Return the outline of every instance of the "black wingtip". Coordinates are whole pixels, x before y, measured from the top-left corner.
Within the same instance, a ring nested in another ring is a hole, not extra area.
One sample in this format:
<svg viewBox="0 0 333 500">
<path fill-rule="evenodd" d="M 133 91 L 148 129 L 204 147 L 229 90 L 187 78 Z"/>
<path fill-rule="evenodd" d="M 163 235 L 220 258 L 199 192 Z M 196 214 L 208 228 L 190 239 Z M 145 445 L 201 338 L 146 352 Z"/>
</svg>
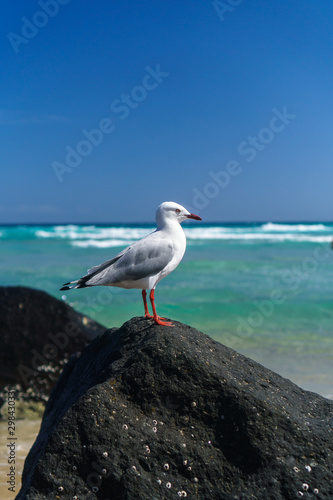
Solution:
<svg viewBox="0 0 333 500">
<path fill-rule="evenodd" d="M 64 287 L 60 288 L 60 291 L 70 290 L 70 287 L 68 286 L 62 286 Z"/>
</svg>

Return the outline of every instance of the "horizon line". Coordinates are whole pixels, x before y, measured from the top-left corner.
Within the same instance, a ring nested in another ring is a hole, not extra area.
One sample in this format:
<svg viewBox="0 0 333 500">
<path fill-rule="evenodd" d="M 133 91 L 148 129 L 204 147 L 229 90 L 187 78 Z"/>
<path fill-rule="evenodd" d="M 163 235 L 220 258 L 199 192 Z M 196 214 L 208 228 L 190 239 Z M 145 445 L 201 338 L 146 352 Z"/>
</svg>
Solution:
<svg viewBox="0 0 333 500">
<path fill-rule="evenodd" d="M 156 221 L 140 221 L 136 222 L 132 221 L 117 221 L 100 222 L 96 221 L 86 222 L 88 221 L 82 222 L 73 221 L 67 222 L 60 221 L 54 222 L 0 222 L 0 226 L 43 226 L 76 225 L 80 226 L 95 225 L 122 225 L 126 224 L 135 225 L 156 225 Z M 200 225 L 223 224 L 262 224 L 268 223 L 279 224 L 309 224 L 320 223 L 333 224 L 333 220 L 306 220 L 302 219 L 298 220 L 281 220 L 268 219 L 264 220 L 251 220 L 247 221 L 243 220 L 231 221 L 207 221 L 203 220 Z"/>
</svg>

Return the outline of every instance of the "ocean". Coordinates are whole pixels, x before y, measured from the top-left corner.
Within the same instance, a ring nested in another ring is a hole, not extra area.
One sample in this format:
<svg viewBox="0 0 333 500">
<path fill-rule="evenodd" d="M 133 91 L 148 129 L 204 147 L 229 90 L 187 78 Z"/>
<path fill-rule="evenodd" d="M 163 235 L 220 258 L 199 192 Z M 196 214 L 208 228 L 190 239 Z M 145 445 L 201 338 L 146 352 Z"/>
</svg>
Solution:
<svg viewBox="0 0 333 500">
<path fill-rule="evenodd" d="M 187 323 L 293 381 L 305 389 L 317 392 L 326 397 L 333 399 L 333 251 L 331 247 L 333 223 L 322 222 L 300 223 L 264 223 L 183 225 L 187 236 L 187 249 L 183 260 L 176 270 L 158 284 L 155 295 L 158 315 Z M 89 268 L 111 258 L 126 246 L 154 230 L 154 224 L 76 224 L 66 225 L 0 225 L 0 282 L 1 286 L 18 285 L 41 289 L 62 300 L 108 327 L 119 326 L 132 317 L 143 315 L 143 305 L 140 291 L 105 287 L 88 288 L 63 292 L 59 290 L 63 283 L 83 276 Z"/>
</svg>

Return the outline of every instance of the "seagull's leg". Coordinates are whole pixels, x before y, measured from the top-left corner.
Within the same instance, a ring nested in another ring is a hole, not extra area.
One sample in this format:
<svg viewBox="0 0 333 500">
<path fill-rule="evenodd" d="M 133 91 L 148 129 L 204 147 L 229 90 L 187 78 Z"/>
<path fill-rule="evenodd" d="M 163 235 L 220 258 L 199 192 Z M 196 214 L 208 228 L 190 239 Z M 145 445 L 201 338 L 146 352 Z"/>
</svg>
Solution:
<svg viewBox="0 0 333 500">
<path fill-rule="evenodd" d="M 165 326 L 175 326 L 170 322 L 161 320 L 165 318 L 158 317 L 155 306 L 154 297 L 154 289 L 152 289 L 150 293 L 150 300 L 152 305 L 153 313 L 153 318 L 156 324 L 162 325 Z"/>
<path fill-rule="evenodd" d="M 142 290 L 142 295 L 144 304 L 145 314 L 145 318 L 152 318 L 154 317 L 150 315 L 148 308 L 147 299 L 146 301 L 147 294 L 145 289 Z"/>
</svg>

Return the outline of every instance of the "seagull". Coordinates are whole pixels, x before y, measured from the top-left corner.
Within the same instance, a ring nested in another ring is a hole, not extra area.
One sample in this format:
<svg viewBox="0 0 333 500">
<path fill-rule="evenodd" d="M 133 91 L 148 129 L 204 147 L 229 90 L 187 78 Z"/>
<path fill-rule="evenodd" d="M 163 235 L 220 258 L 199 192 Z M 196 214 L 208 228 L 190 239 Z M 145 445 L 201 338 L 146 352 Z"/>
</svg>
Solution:
<svg viewBox="0 0 333 500">
<path fill-rule="evenodd" d="M 65 283 L 60 290 L 67 290 L 101 285 L 119 287 L 127 289 L 141 289 L 145 313 L 145 318 L 153 319 L 157 325 L 173 326 L 172 322 L 162 321 L 166 319 L 157 315 L 154 296 L 156 285 L 176 268 L 184 256 L 186 245 L 186 236 L 180 224 L 186 219 L 203 220 L 199 216 L 191 213 L 182 206 L 174 202 L 163 202 L 156 211 L 156 221 L 157 229 L 142 239 L 137 241 L 122 251 L 113 258 L 88 270 L 87 274 L 78 280 Z M 153 313 L 153 317 L 150 315 L 147 302 L 147 289 L 151 290 L 149 295 Z"/>
</svg>

